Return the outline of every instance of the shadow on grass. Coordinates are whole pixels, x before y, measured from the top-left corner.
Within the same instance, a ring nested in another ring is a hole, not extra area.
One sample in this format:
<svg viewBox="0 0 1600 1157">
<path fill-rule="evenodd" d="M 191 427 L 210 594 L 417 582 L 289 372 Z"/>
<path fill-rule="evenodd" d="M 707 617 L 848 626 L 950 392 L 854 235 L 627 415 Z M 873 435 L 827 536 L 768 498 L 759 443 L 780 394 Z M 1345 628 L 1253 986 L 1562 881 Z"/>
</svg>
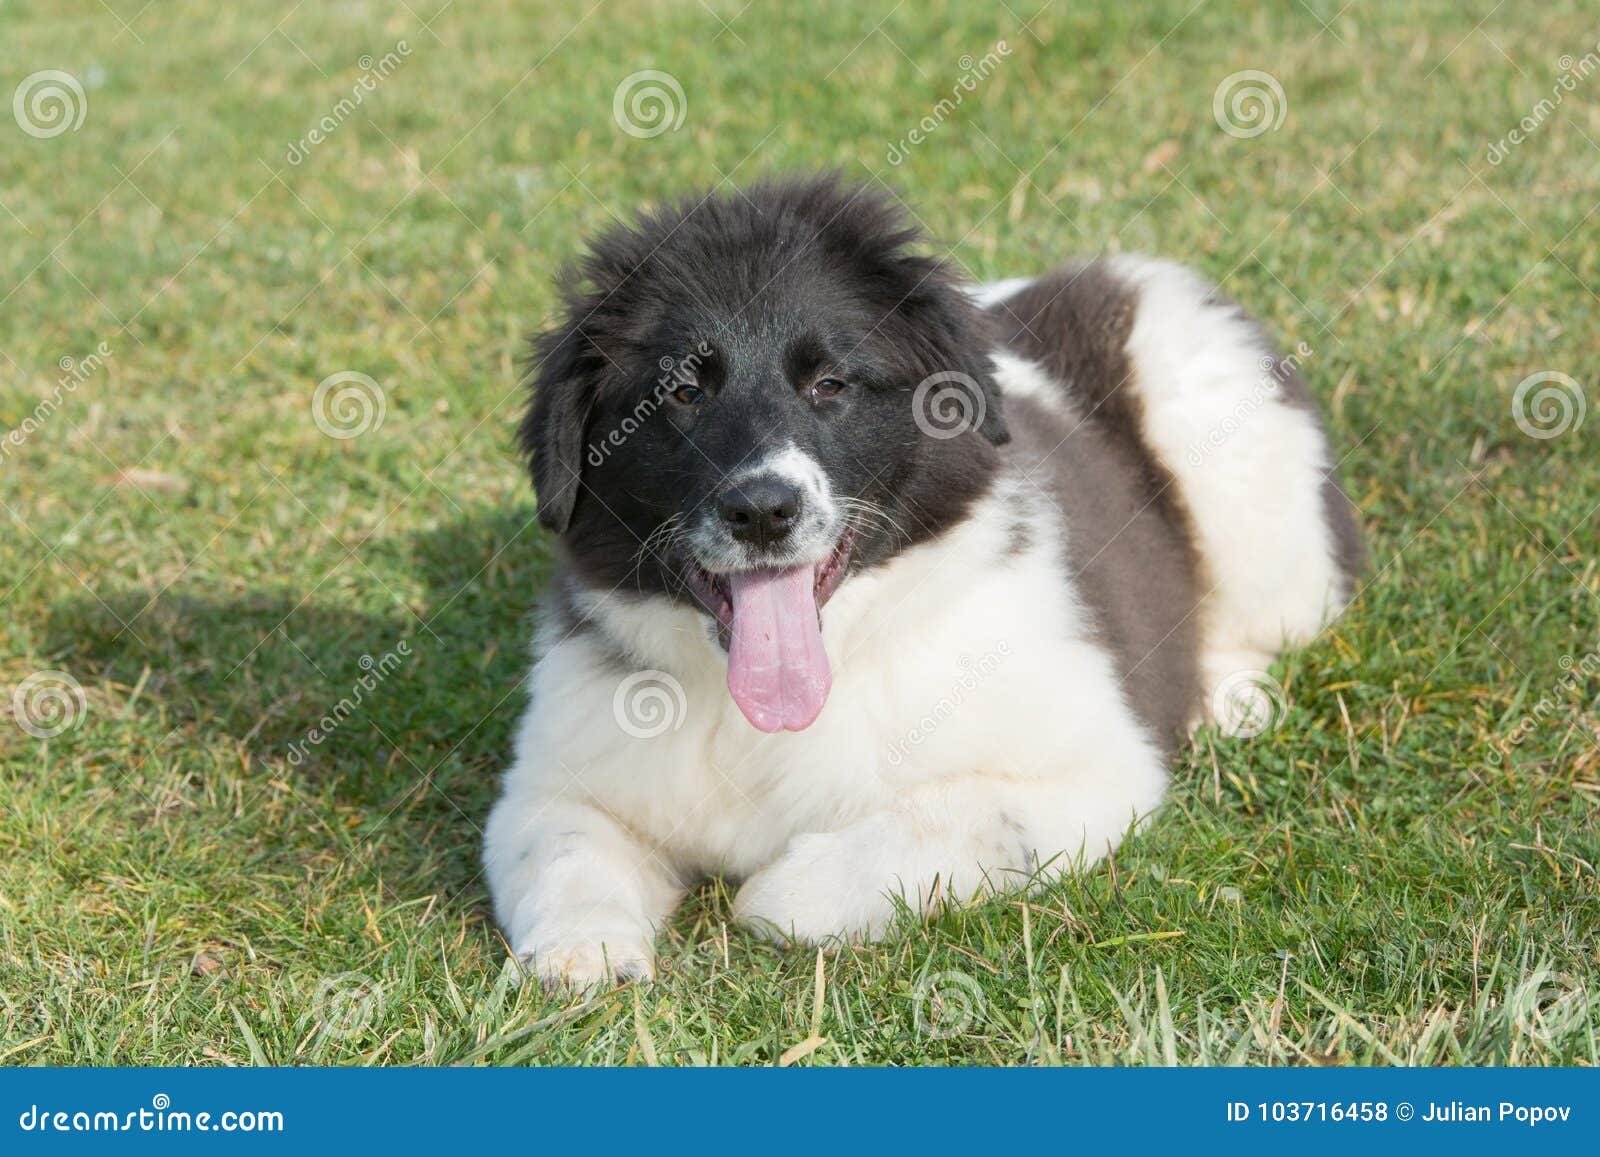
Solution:
<svg viewBox="0 0 1600 1157">
<path fill-rule="evenodd" d="M 368 542 L 311 590 L 271 588 L 229 598 L 185 584 L 70 598 L 52 608 L 47 635 L 51 651 L 81 682 L 119 688 L 135 727 L 172 735 L 172 743 L 240 752 L 251 778 L 280 778 L 308 797 L 328 797 L 385 821 L 405 823 L 420 838 L 447 843 L 452 870 L 440 885 L 453 892 L 473 884 L 480 833 L 523 701 L 519 686 L 527 665 L 528 618 L 550 568 L 550 547 L 525 508 L 464 516 L 404 542 Z"/>
</svg>

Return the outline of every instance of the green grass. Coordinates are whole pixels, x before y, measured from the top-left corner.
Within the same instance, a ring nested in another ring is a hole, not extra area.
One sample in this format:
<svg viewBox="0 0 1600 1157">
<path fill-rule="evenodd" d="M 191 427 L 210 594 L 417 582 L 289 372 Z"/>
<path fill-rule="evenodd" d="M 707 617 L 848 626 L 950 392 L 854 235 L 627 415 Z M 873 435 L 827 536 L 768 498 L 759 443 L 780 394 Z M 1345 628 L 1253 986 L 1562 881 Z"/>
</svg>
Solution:
<svg viewBox="0 0 1600 1157">
<path fill-rule="evenodd" d="M 45 740 L 0 717 L 0 1057 L 9 1064 L 718 1063 L 801 1063 L 1594 1063 L 1600 1056 L 1600 775 L 1592 652 L 1600 642 L 1600 413 L 1556 438 L 1528 438 L 1513 421 L 1512 390 L 1536 370 L 1570 374 L 1600 408 L 1600 74 L 1582 80 L 1498 166 L 1485 156 L 1600 39 L 1587 4 L 1245 2 L 970 5 L 668 3 L 320 5 L 11 0 L 0 8 L 0 97 L 43 68 L 71 72 L 88 95 L 83 126 L 48 139 L 26 135 L 0 110 L 0 431 L 19 429 L 59 384 L 61 359 L 111 354 L 0 462 L 0 691 L 58 669 L 83 688 L 74 725 Z M 661 936 L 662 981 L 574 1002 L 515 985 L 488 908 L 476 850 L 519 701 L 527 616 L 551 561 L 511 440 L 519 341 L 552 307 L 551 276 L 586 232 L 645 203 L 724 179 L 832 165 L 898 187 L 957 262 L 984 278 L 1099 249 L 1157 251 L 1197 264 L 1311 353 L 1303 366 L 1328 415 L 1374 548 L 1369 586 L 1343 623 L 1275 670 L 1292 707 L 1280 726 L 1250 742 L 1202 738 L 1177 769 L 1170 806 L 1109 864 L 1037 896 L 954 911 L 886 946 L 786 953 L 730 927 L 727 891 L 707 887 Z M 621 78 L 648 67 L 672 72 L 688 98 L 682 128 L 646 140 L 619 131 L 611 105 Z M 310 416 L 316 383 L 341 370 L 370 374 L 387 398 L 383 425 L 348 441 L 325 437 Z M 1247 140 L 1221 132 L 1211 106 L 1222 79 L 1247 68 L 1272 73 L 1288 100 L 1283 125 Z M 1012 54 L 897 168 L 885 154 L 1002 37 Z M 411 55 L 299 166 L 284 155 L 400 39 Z M 412 655 L 300 762 L 289 752 L 379 656 L 405 641 Z"/>
</svg>

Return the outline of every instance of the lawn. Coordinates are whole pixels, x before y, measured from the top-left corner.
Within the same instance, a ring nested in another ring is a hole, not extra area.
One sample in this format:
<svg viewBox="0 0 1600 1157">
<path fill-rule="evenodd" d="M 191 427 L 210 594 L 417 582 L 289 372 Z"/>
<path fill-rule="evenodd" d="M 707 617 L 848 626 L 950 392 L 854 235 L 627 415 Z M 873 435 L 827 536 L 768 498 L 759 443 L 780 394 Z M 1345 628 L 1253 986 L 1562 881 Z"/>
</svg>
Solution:
<svg viewBox="0 0 1600 1157">
<path fill-rule="evenodd" d="M 3 1064 L 856 1064 L 1207 1063 L 1592 1064 L 1600 1059 L 1600 523 L 1600 217 L 1600 28 L 1590 3 L 1163 0 L 1148 4 L 814 3 L 244 3 L 10 0 L 0 14 L 0 182 L 0 1044 Z M 1108 864 L 1035 895 L 953 911 L 887 945 L 785 953 L 730 926 L 728 890 L 707 884 L 661 934 L 661 981 L 574 1000 L 520 985 L 489 913 L 477 848 L 522 692 L 528 617 L 553 557 L 512 444 L 522 340 L 552 308 L 551 279 L 588 233 L 643 204 L 715 183 L 825 166 L 898 190 L 951 258 L 980 279 L 1011 275 L 1094 250 L 1159 252 L 1193 263 L 1268 319 L 1322 401 L 1373 551 L 1364 592 L 1340 625 L 1274 669 L 1284 711 L 1254 739 L 1201 735 L 1177 766 L 1170 805 Z"/>
</svg>

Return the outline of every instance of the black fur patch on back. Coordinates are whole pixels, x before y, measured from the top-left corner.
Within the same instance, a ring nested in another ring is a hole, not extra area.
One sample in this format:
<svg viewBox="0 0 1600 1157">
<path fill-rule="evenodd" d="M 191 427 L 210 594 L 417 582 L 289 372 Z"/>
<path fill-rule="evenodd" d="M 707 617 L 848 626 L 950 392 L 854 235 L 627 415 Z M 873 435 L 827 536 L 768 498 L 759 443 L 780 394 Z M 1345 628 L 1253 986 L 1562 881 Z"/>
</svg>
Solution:
<svg viewBox="0 0 1600 1157">
<path fill-rule="evenodd" d="M 1119 670 L 1129 701 L 1169 753 L 1195 714 L 1199 694 L 1197 609 L 1203 571 L 1190 518 L 1172 474 L 1147 447 L 1142 432 L 1142 407 L 1126 347 L 1137 307 L 1137 294 L 1099 262 L 1049 273 L 989 310 L 1004 345 L 1038 364 L 1060 384 L 1071 418 L 1035 400 L 1010 399 L 1016 440 L 1007 452 L 1054 501 L 1065 519 L 1073 577 Z"/>
<path fill-rule="evenodd" d="M 1126 347 L 1137 311 L 1138 295 L 1100 261 L 1047 273 L 1005 301 L 993 305 L 988 312 L 1000 328 L 1002 343 L 1022 356 L 1037 362 L 1068 390 L 1068 398 L 1083 416 L 1116 441 L 1138 464 L 1140 492 L 1178 536 L 1189 543 L 1196 575 L 1202 567 L 1189 514 L 1173 475 L 1144 442 L 1142 402 Z"/>
</svg>

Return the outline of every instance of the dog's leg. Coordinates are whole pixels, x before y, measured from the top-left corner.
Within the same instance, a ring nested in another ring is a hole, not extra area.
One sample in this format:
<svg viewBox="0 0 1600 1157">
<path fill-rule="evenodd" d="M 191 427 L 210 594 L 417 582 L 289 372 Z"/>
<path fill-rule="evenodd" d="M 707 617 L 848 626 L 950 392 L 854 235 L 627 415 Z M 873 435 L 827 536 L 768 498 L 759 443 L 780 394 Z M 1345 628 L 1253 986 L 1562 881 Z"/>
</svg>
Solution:
<svg viewBox="0 0 1600 1157">
<path fill-rule="evenodd" d="M 801 835 L 792 839 L 780 858 L 751 877 L 735 897 L 736 916 L 780 937 L 811 943 L 834 936 L 870 939 L 883 931 L 894 915 L 896 895 L 917 912 L 941 903 L 1028 885 L 1041 867 L 1056 873 L 1090 865 L 1116 846 L 1128 830 L 1158 805 L 1165 775 L 1159 759 L 1152 754 L 1132 768 L 1109 769 L 1102 775 L 1057 781 L 971 775 L 909 789 L 894 806 L 834 832 Z"/>
<path fill-rule="evenodd" d="M 560 798 L 508 795 L 495 806 L 486 832 L 485 861 L 498 919 L 517 957 L 550 988 L 565 984 L 579 989 L 619 980 L 654 978 L 653 936 L 684 890 L 668 865 L 614 819 L 589 803 Z"/>
</svg>

